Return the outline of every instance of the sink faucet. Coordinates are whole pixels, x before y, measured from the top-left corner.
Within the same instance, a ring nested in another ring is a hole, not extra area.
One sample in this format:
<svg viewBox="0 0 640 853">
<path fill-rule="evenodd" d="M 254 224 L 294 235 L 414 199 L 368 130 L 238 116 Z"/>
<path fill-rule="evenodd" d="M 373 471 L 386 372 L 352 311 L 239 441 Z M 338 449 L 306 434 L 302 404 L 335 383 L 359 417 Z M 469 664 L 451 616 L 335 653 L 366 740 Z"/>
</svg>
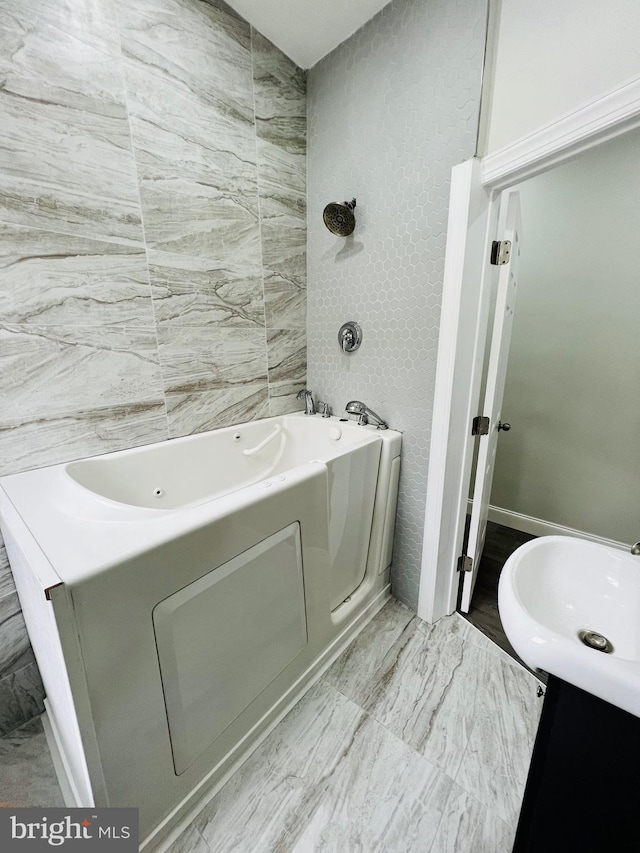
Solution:
<svg viewBox="0 0 640 853">
<path fill-rule="evenodd" d="M 297 395 L 297 399 L 304 399 L 305 403 L 305 415 L 315 415 L 315 407 L 312 392 L 303 388 Z"/>
<path fill-rule="evenodd" d="M 632 555 L 636 555 L 636 556 L 640 555 L 640 542 L 636 542 L 631 548 L 630 551 Z"/>
<path fill-rule="evenodd" d="M 363 403 L 359 401 L 351 401 L 346 404 L 345 410 L 348 415 L 358 415 L 358 424 L 365 425 L 371 422 L 376 425 L 378 429 L 383 430 L 388 428 L 388 424 L 383 420 L 379 416 Z"/>
</svg>

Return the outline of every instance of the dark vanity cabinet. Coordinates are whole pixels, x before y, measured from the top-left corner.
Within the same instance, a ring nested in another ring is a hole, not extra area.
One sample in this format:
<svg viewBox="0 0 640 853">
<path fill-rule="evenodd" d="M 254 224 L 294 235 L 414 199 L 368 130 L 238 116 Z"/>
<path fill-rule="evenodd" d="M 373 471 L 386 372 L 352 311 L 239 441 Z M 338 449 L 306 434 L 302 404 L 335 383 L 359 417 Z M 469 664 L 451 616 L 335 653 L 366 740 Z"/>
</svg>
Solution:
<svg viewBox="0 0 640 853">
<path fill-rule="evenodd" d="M 553 676 L 550 676 L 531 762 L 513 853 L 640 853 L 640 719 Z"/>
</svg>

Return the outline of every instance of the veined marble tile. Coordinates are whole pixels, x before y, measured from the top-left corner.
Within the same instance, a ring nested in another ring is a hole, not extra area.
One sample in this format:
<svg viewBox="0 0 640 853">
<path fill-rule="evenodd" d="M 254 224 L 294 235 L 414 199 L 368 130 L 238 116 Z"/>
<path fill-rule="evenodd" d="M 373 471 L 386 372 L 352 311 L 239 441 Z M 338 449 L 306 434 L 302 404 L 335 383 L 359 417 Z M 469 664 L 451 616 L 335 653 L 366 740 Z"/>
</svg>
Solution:
<svg viewBox="0 0 640 853">
<path fill-rule="evenodd" d="M 5 546 L 0 534 L 0 598 L 15 592 L 15 586 Z"/>
<path fill-rule="evenodd" d="M 297 220 L 306 221 L 306 158 L 304 154 L 295 155 L 269 141 L 257 139 L 257 158 L 262 215 L 265 209 L 268 216 L 287 215 Z"/>
<path fill-rule="evenodd" d="M 0 679 L 34 662 L 34 657 L 18 598 L 17 592 L 13 592 L 0 598 Z"/>
<path fill-rule="evenodd" d="M 506 662 L 494 655 L 485 671 L 483 689 L 475 696 L 475 722 L 456 779 L 458 784 L 491 809 L 507 822 L 515 825 L 517 821 L 543 701 L 536 696 L 538 680 L 524 669 Z"/>
<path fill-rule="evenodd" d="M 0 11 L 0 75 L 4 81 L 0 95 L 0 220 L 92 236 L 138 242 L 142 240 L 139 202 L 124 94 L 119 48 L 113 19 L 92 0 L 46 4 L 7 0 Z"/>
<path fill-rule="evenodd" d="M 138 0 L 134 3 L 117 0 L 123 51 L 124 55 L 138 64 L 160 72 L 164 78 L 173 80 L 206 104 L 215 105 L 222 114 L 238 115 L 248 122 L 253 122 L 253 95 L 251 81 L 250 26 L 236 15 L 199 0 Z"/>
<path fill-rule="evenodd" d="M 186 326 L 178 326 L 170 322 L 158 326 L 160 356 L 166 393 L 190 394 L 208 390 L 222 389 L 241 384 L 256 384 L 265 382 L 267 372 L 264 329 L 239 329 Z"/>
<path fill-rule="evenodd" d="M 197 818 L 195 824 L 213 851 L 250 850 L 254 853 L 272 853 L 276 850 L 304 853 L 311 850 L 389 852 L 429 851 L 452 788 L 451 780 L 403 744 L 330 686 L 319 684 L 311 690 Z"/>
<path fill-rule="evenodd" d="M 0 765 L 2 769 L 0 776 L 0 800 L 4 803 L 22 807 L 33 806 L 47 807 L 64 806 L 64 803 L 40 718 L 38 717 L 0 739 Z"/>
<path fill-rule="evenodd" d="M 267 348 L 270 384 L 278 382 L 299 382 L 304 381 L 306 374 L 306 329 L 301 329 L 275 330 L 267 330 Z"/>
<path fill-rule="evenodd" d="M 269 142 L 258 139 L 257 145 L 258 161 L 258 182 L 260 197 L 262 254 L 265 268 L 292 278 L 306 282 L 306 209 L 305 158 L 292 155 Z"/>
<path fill-rule="evenodd" d="M 280 329 L 306 328 L 306 305 L 307 295 L 305 283 L 295 278 L 291 278 L 268 270 L 264 277 L 264 291 L 266 322 L 267 328 L 275 330 Z"/>
<path fill-rule="evenodd" d="M 211 849 L 195 826 L 191 825 L 166 849 L 165 853 L 212 853 Z"/>
<path fill-rule="evenodd" d="M 516 829 L 499 818 L 495 812 L 489 809 L 465 791 L 456 785 L 452 791 L 447 802 L 444 816 L 438 828 L 434 843 L 429 853 L 511 853 Z"/>
<path fill-rule="evenodd" d="M 500 658 L 506 664 L 512 666 L 523 672 L 530 674 L 535 679 L 536 683 L 544 686 L 542 681 L 532 673 L 521 663 L 516 660 L 485 634 L 475 625 L 464 618 L 461 614 L 457 613 L 456 615 L 460 622 L 466 626 L 466 632 L 465 636 L 467 640 L 480 648 L 493 654 Z"/>
<path fill-rule="evenodd" d="M 259 267 L 246 268 L 234 266 L 228 268 L 216 261 L 177 254 L 149 251 L 149 267 L 156 319 L 160 322 L 169 322 L 179 325 L 241 327 L 255 328 L 264 326 L 265 316 L 265 305 L 262 272 Z"/>
<path fill-rule="evenodd" d="M 211 258 L 225 264 L 259 265 L 260 256 L 257 184 L 251 64 L 247 25 L 197 0 L 169 0 L 168 4 L 157 2 L 130 3 L 122 13 L 123 50 L 130 58 L 125 63 L 129 108 L 148 246 L 161 250 Z"/>
<path fill-rule="evenodd" d="M 160 441 L 168 438 L 166 413 L 164 399 L 160 399 L 134 403 L 127 405 L 44 416 L 7 422 L 0 421 L 0 475 L 8 474 Z"/>
<path fill-rule="evenodd" d="M 43 699 L 45 695 L 37 664 L 34 662 L 0 679 L 0 736 L 9 733 L 40 714 L 44 711 Z"/>
<path fill-rule="evenodd" d="M 129 61 L 124 64 L 129 93 L 130 118 L 139 179 L 146 240 L 149 248 L 215 259 L 224 264 L 258 265 L 260 261 L 257 176 L 255 160 L 254 125 L 235 114 L 222 115 L 214 106 L 203 103 L 186 87 Z"/>
<path fill-rule="evenodd" d="M 306 77 L 303 71 L 256 30 L 252 29 L 252 47 L 255 105 L 256 119 L 258 135 L 261 139 L 268 140 L 290 152 L 304 155 L 306 151 Z"/>
<path fill-rule="evenodd" d="M 305 388 L 306 381 L 294 382 L 283 382 L 270 383 L 268 387 L 269 395 L 269 416 L 274 416 L 286 414 L 304 410 L 305 406 L 304 401 L 297 398 L 297 394 Z"/>
<path fill-rule="evenodd" d="M 272 81 L 270 85 L 278 87 L 295 89 L 302 102 L 306 96 L 306 72 L 300 68 L 288 57 L 255 28 L 251 28 L 251 43 L 254 72 L 254 81 L 263 79 Z M 306 115 L 306 107 L 301 111 L 301 115 Z"/>
<path fill-rule="evenodd" d="M 487 656 L 459 635 L 457 619 L 448 617 L 433 625 L 429 625 L 414 617 L 405 627 L 382 660 L 374 658 L 374 666 L 369 665 L 369 651 L 352 650 L 346 664 L 346 672 L 359 668 L 363 675 L 353 679 L 336 668 L 333 677 L 335 686 L 360 705 L 391 732 L 453 777 L 458 770 L 475 721 L 475 705 L 487 670 Z"/>
<path fill-rule="evenodd" d="M 0 319 L 9 323 L 68 325 L 129 324 L 153 328 L 154 320 L 145 252 L 140 248 L 4 223 L 0 223 Z"/>
<path fill-rule="evenodd" d="M 123 105 L 122 76 L 114 72 L 114 62 L 120 53 L 116 18 L 111 4 L 85 0 L 61 0 L 55 3 L 39 3 L 32 0 L 4 0 L 0 9 L 0 28 L 2 47 L 0 54 L 0 71 L 7 90 L 27 99 L 69 106 L 79 110 L 102 113 L 112 104 Z"/>
<path fill-rule="evenodd" d="M 162 395 L 162 387 L 155 330 L 123 327 L 15 325 L 1 324 L 0 329 L 0 348 L 1 354 L 0 393 L 7 402 L 3 410 L 3 421 L 25 418 L 45 417 L 49 415 L 137 403 L 146 400 L 156 400 Z"/>
<path fill-rule="evenodd" d="M 407 628 L 415 619 L 415 614 L 395 599 L 391 599 L 385 605 L 341 655 L 325 674 L 324 679 L 342 693 L 352 699 L 366 694 L 372 681 L 390 652 L 407 632 Z"/>
<path fill-rule="evenodd" d="M 269 416 L 268 388 L 266 383 L 255 385 L 239 385 L 221 390 L 204 391 L 191 394 L 166 394 L 167 412 L 170 438 L 203 432 L 221 427 L 237 424 Z"/>
<path fill-rule="evenodd" d="M 244 21 L 244 18 L 234 9 L 230 6 L 223 0 L 205 0 L 208 4 L 220 11 L 233 18 L 235 18 L 241 21 Z"/>
<path fill-rule="evenodd" d="M 289 278 L 302 280 L 306 281 L 306 226 L 299 220 L 287 215 L 271 217 L 266 213 L 262 220 L 261 232 L 263 261 L 266 269 L 276 272 Z"/>
</svg>

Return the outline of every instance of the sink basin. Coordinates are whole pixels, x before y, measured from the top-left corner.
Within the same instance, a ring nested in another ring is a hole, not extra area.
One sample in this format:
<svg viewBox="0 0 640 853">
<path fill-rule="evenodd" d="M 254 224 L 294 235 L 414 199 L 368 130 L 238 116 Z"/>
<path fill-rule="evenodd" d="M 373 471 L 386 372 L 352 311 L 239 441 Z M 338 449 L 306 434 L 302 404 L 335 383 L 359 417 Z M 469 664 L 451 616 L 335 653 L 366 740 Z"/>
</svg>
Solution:
<svg viewBox="0 0 640 853">
<path fill-rule="evenodd" d="M 533 540 L 517 549 L 506 562 L 501 575 L 499 587 L 499 611 L 506 634 L 516 651 L 529 667 L 550 673 L 640 718 L 640 557 L 623 550 L 570 537 L 548 536 Z M 606 638 L 613 650 L 606 652 L 587 646 L 580 637 L 581 632 L 593 632 Z"/>
</svg>

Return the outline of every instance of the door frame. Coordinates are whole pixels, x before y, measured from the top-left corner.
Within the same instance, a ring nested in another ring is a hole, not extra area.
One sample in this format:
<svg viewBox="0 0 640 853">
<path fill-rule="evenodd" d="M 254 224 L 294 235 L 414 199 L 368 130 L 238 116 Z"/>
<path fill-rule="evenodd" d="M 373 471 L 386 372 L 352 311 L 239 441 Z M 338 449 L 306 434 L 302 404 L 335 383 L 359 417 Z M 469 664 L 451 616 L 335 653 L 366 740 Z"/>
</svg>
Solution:
<svg viewBox="0 0 640 853">
<path fill-rule="evenodd" d="M 472 285 L 466 279 L 463 292 L 461 274 L 449 281 L 448 270 L 459 272 L 467 241 L 468 197 L 464 191 L 464 174 L 468 183 L 471 168 L 479 169 L 482 185 L 488 190 L 487 215 L 489 226 L 487 246 L 495 233 L 495 213 L 502 191 L 544 172 L 608 141 L 640 126 L 640 80 L 639 76 L 510 145 L 477 161 L 469 161 L 453 169 L 447 237 L 447 248 L 436 378 L 418 608 L 418 617 L 432 623 L 456 610 L 458 590 L 457 555 L 466 512 L 470 472 L 468 452 L 450 452 L 460 445 L 461 424 L 452 415 L 477 408 L 481 378 L 474 366 L 477 354 L 473 347 L 461 346 L 462 330 L 472 325 L 474 316 L 488 322 L 488 293 L 478 275 Z M 455 383 L 453 365 L 467 377 L 465 384 Z M 454 520 L 445 531 L 443 514 Z M 451 537 L 452 525 L 457 534 Z"/>
</svg>

